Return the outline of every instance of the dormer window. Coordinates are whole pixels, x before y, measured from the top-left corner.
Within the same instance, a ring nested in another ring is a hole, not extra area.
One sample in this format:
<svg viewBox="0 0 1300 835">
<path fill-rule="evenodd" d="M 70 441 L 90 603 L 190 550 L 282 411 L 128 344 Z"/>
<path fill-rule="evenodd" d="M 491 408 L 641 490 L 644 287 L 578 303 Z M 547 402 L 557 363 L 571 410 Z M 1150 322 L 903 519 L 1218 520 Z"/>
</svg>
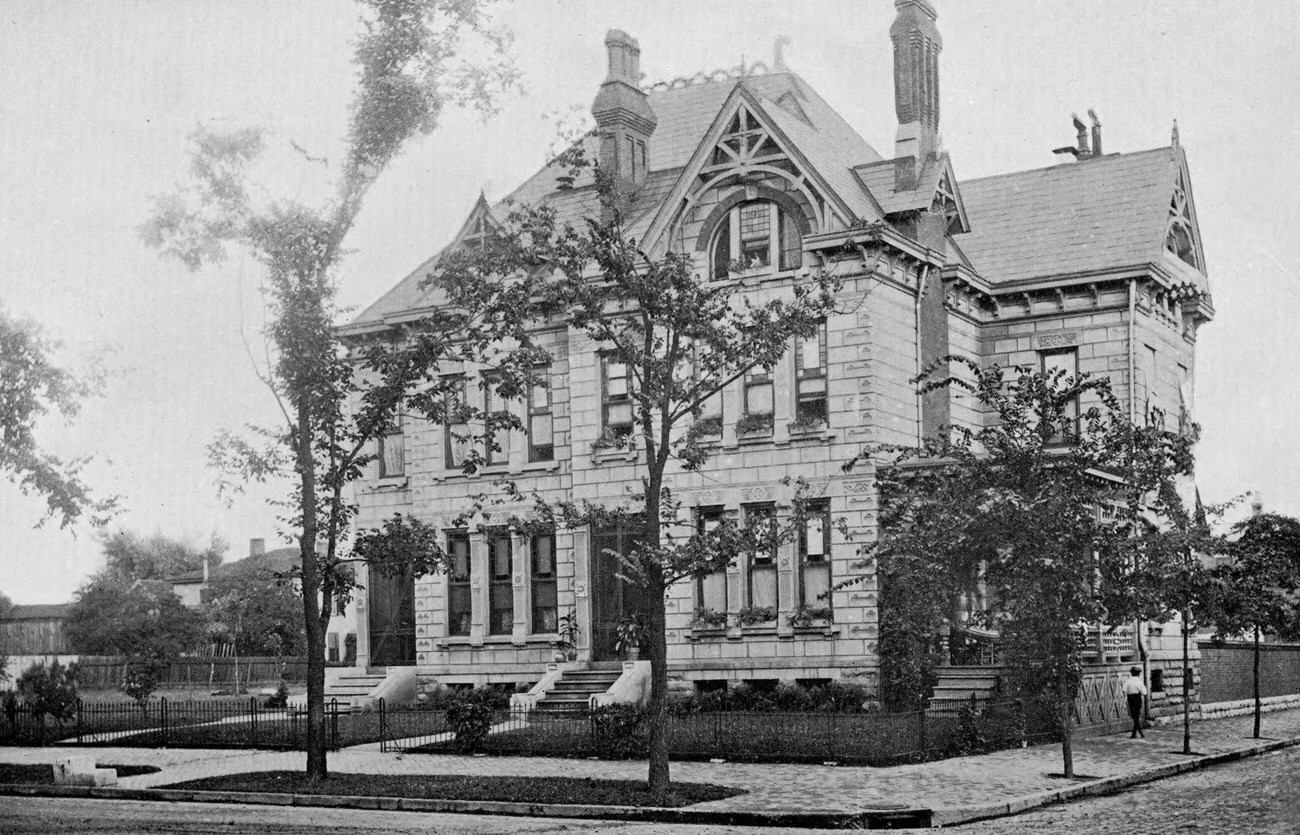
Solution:
<svg viewBox="0 0 1300 835">
<path fill-rule="evenodd" d="M 733 207 L 715 230 L 712 251 L 712 273 L 715 280 L 736 274 L 771 273 L 774 265 L 781 271 L 796 269 L 802 264 L 802 243 L 798 225 L 794 218 L 774 201 L 757 200 L 739 204 Z"/>
</svg>

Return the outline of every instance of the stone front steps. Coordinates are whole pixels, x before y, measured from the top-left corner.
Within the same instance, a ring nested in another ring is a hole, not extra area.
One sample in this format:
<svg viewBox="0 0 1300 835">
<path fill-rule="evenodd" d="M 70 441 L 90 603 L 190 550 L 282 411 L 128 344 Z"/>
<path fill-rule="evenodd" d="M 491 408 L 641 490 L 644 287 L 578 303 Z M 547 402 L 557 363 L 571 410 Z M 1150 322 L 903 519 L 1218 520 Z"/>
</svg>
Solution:
<svg viewBox="0 0 1300 835">
<path fill-rule="evenodd" d="M 544 713 L 558 713 L 586 709 L 592 695 L 607 692 L 622 675 L 622 664 L 618 662 L 593 662 L 587 670 L 566 670 L 555 684 L 535 705 L 534 710 Z"/>
</svg>

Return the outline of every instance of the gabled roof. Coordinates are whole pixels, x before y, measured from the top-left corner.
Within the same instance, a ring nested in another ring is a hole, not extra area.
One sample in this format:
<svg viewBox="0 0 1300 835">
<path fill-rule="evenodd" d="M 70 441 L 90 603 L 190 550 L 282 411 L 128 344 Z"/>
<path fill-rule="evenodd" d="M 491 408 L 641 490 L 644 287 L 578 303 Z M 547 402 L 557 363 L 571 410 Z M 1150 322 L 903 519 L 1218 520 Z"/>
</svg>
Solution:
<svg viewBox="0 0 1300 835">
<path fill-rule="evenodd" d="M 1172 146 L 1139 152 L 1109 155 L 1085 161 L 961 182 L 961 187 L 971 231 L 955 237 L 956 243 L 982 277 L 993 285 L 1162 263 L 1171 196 L 1178 174 L 1186 167 L 1181 149 Z M 1209 292 L 1203 272 L 1188 268 L 1180 274 L 1194 274 L 1198 291 Z"/>
<path fill-rule="evenodd" d="M 855 166 L 880 161 L 880 155 L 830 106 L 792 71 L 656 85 L 648 89 L 649 102 L 659 122 L 648 144 L 649 177 L 637 197 L 627 224 L 628 235 L 641 237 L 718 116 L 720 110 L 739 87 L 760 104 L 764 112 L 851 211 L 863 219 L 879 220 L 880 212 L 850 170 Z M 557 179 L 565 169 L 553 160 L 490 209 L 498 219 L 508 212 L 508 204 L 552 206 L 560 222 L 579 223 L 583 217 L 599 216 L 599 203 L 589 173 L 578 177 L 570 190 L 557 191 Z M 419 286 L 438 261 L 438 255 L 432 256 L 351 322 L 350 327 L 361 329 L 383 323 L 385 319 L 405 311 L 427 308 L 437 302 L 437 291 Z M 588 158 L 596 156 L 594 136 L 579 140 L 588 143 Z"/>
</svg>

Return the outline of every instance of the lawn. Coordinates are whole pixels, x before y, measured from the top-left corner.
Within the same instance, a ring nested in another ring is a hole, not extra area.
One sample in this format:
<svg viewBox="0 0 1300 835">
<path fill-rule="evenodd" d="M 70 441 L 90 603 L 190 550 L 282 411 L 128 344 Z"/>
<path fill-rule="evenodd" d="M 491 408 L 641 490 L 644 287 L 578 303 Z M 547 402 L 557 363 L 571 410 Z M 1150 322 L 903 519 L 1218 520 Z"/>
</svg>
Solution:
<svg viewBox="0 0 1300 835">
<path fill-rule="evenodd" d="M 0 764 L 0 784 L 30 784 L 53 785 L 53 771 L 50 764 Z M 159 767 L 146 765 L 127 765 L 111 764 L 96 764 L 98 768 L 115 768 L 119 778 L 160 772 Z"/>
<path fill-rule="evenodd" d="M 742 789 L 703 783 L 673 783 L 669 792 L 659 796 L 652 795 L 643 781 L 550 777 L 506 777 L 446 775 L 383 775 L 334 773 L 324 782 L 311 782 L 303 772 L 276 771 L 219 776 L 173 784 L 166 788 L 218 791 L 277 792 L 310 795 L 331 795 L 509 802 L 533 804 L 571 804 L 675 808 L 744 794 Z"/>
</svg>

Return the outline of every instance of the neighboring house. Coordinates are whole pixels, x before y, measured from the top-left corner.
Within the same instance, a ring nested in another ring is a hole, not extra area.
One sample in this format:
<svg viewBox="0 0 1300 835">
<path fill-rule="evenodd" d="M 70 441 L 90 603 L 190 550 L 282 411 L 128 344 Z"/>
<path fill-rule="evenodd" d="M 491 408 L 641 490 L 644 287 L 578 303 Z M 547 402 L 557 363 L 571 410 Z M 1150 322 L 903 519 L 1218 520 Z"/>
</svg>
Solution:
<svg viewBox="0 0 1300 835">
<path fill-rule="evenodd" d="M 171 578 L 173 590 L 185 605 L 196 609 L 206 601 L 209 584 L 212 579 L 225 576 L 256 576 L 270 583 L 276 582 L 278 578 L 292 574 L 299 564 L 300 552 L 296 546 L 266 551 L 264 538 L 250 539 L 249 555 L 239 560 L 210 567 L 206 565 L 201 569 Z M 348 658 L 348 646 L 356 647 L 356 606 L 354 601 L 340 607 L 336 600 L 326 635 L 326 661 L 334 663 L 344 663 Z M 295 576 L 292 582 L 295 590 L 300 590 L 300 582 Z"/>
<path fill-rule="evenodd" d="M 785 287 L 823 266 L 844 278 L 843 309 L 769 374 L 750 373 L 705 409 L 719 444 L 704 472 L 669 475 L 674 493 L 703 525 L 723 512 L 751 519 L 788 511 L 792 493 L 782 477 L 803 477 L 811 486 L 818 510 L 799 541 L 705 579 L 674 585 L 667 601 L 670 676 L 678 686 L 840 679 L 876 688 L 877 590 L 874 579 L 829 594 L 829 622 L 794 627 L 788 618 L 799 606 L 825 607 L 819 595 L 854 573 L 855 548 L 829 520 L 843 518 L 857 543 L 875 535 L 876 489 L 870 474 L 839 469 L 868 442 L 914 444 L 946 422 L 975 425 L 985 418 L 956 387 L 918 395 L 911 378 L 937 358 L 955 352 L 987 362 L 1108 375 L 1134 419 L 1176 422 L 1189 418 L 1197 331 L 1213 314 L 1186 157 L 1175 133 L 1170 146 L 1129 153 L 1103 153 L 1099 126 L 1078 125 L 1077 141 L 1055 166 L 963 181 L 939 139 L 939 36 L 928 0 L 896 0 L 895 45 L 896 146 L 882 155 L 782 61 L 641 87 L 638 42 L 617 30 L 608 34 L 609 72 L 595 100 L 592 151 L 637 191 L 627 211 L 628 231 L 653 257 L 672 250 L 691 254 L 700 273 L 721 276 L 743 259 L 746 293 Z M 486 471 L 468 478 L 459 470 L 460 444 L 449 429 L 407 416 L 378 445 L 376 462 L 358 490 L 359 526 L 376 526 L 397 511 L 443 528 L 452 568 L 443 576 L 361 579 L 358 665 L 406 665 L 447 683 L 536 682 L 553 658 L 558 619 L 573 610 L 581 623 L 580 661 L 614 660 L 614 624 L 638 608 L 638 588 L 623 583 L 609 550 L 627 547 L 615 531 L 579 530 L 529 537 L 502 528 L 458 529 L 453 520 L 503 475 L 548 499 L 603 500 L 638 482 L 629 452 L 592 449 L 602 433 L 630 424 L 627 369 L 602 359 L 587 339 L 558 323 L 539 330 L 551 356 L 550 387 L 513 406 L 527 430 L 512 433 Z M 344 333 L 375 333 L 416 321 L 434 302 L 421 283 L 436 262 L 436 254 L 355 319 Z M 600 211 L 590 179 L 557 191 L 560 166 L 552 163 L 508 196 L 514 203 L 546 203 L 572 223 Z M 452 246 L 468 241 L 508 209 L 479 200 Z M 1118 661 L 1138 656 L 1132 634 L 1099 637 L 1098 657 Z M 767 623 L 739 627 L 735 615 L 747 607 L 772 607 L 780 615 Z M 730 615 L 729 628 L 713 628 L 695 618 L 700 608 Z"/>
<path fill-rule="evenodd" d="M 13 605 L 7 617 L 0 621 L 0 656 L 24 656 L 63 655 L 71 652 L 63 633 L 63 623 L 73 607 L 72 603 L 56 604 Z"/>
</svg>

